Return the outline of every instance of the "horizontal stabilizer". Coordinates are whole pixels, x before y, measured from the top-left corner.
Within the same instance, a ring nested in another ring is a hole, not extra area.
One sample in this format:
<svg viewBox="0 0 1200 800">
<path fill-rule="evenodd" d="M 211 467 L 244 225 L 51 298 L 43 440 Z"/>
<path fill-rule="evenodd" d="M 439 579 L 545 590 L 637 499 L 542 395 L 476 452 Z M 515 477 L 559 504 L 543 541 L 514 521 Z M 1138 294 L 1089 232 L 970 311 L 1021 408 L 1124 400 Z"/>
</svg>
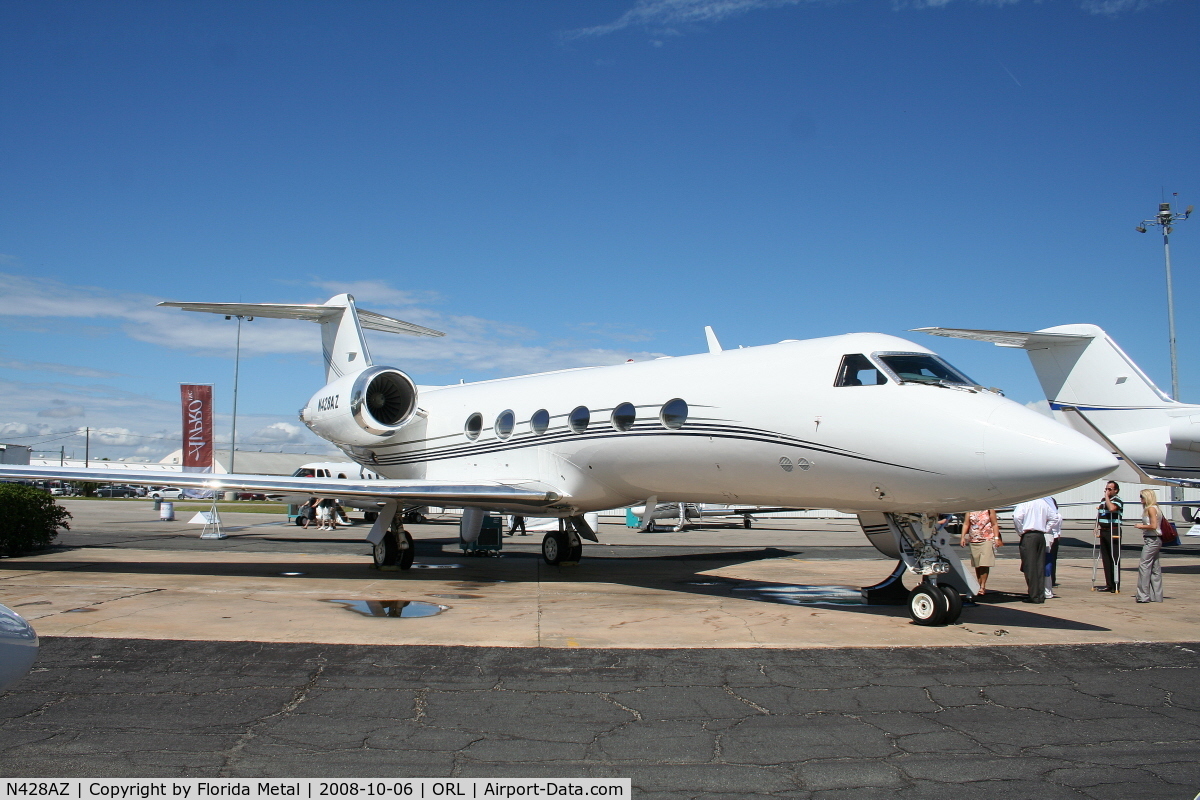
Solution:
<svg viewBox="0 0 1200 800">
<path fill-rule="evenodd" d="M 532 481 L 462 483 L 421 480 L 381 480 L 359 481 L 335 479 L 236 474 L 190 473 L 165 470 L 126 470 L 91 468 L 78 469 L 0 464 L 0 479 L 57 480 L 169 486 L 220 491 L 243 490 L 266 493 L 308 494 L 315 496 L 374 498 L 381 503 L 394 500 L 409 505 L 498 508 L 519 507 L 547 507 L 563 499 L 552 487 Z"/>
<path fill-rule="evenodd" d="M 1133 459 L 1128 456 L 1080 409 L 1072 406 L 1064 406 L 1058 410 L 1071 427 L 1111 451 L 1119 460 L 1119 466 L 1108 475 L 1107 479 L 1121 482 L 1192 488 L 1200 487 L 1200 481 L 1178 478 L 1162 478 L 1150 475 Z"/>
<path fill-rule="evenodd" d="M 1027 349 L 1072 342 L 1085 342 L 1095 337 L 1088 335 L 1061 333 L 985 330 L 977 329 L 960 329 L 933 327 L 912 329 L 913 332 L 922 332 L 932 335 L 950 338 L 957 338 L 994 343 L 999 346 Z"/>
<path fill-rule="evenodd" d="M 177 307 L 184 310 L 217 314 L 305 320 L 319 322 L 339 319 L 345 307 L 322 304 L 305 304 L 299 305 L 283 304 L 208 303 L 188 302 L 159 302 L 159 306 Z M 357 307 L 359 322 L 363 328 L 385 332 L 434 337 L 442 337 L 445 333 Z"/>
</svg>

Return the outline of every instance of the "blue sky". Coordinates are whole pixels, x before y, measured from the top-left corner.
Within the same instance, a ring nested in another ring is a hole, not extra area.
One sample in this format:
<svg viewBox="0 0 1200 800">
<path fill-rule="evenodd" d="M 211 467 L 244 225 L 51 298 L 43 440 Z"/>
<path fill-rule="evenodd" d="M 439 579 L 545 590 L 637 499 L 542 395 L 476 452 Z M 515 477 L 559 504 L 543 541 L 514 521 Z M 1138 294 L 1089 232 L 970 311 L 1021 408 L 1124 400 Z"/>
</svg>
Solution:
<svg viewBox="0 0 1200 800">
<path fill-rule="evenodd" d="M 1163 387 L 1169 387 L 1161 238 L 1132 230 L 1163 199 L 1200 203 L 1197 76 L 1200 4 L 1183 0 L 906 1 L 868 0 L 610 0 L 590 2 L 0 2 L 0 315 L 0 439 L 83 452 L 78 436 L 50 442 L 59 432 L 96 427 L 99 455 L 157 457 L 177 446 L 179 382 L 214 382 L 220 411 L 229 412 L 233 323 L 153 306 L 159 299 L 314 303 L 349 289 L 363 306 L 447 331 L 445 341 L 371 337 L 376 359 L 408 370 L 421 383 L 441 383 L 703 350 L 702 326 L 712 324 L 727 347 L 864 330 L 897 334 L 926 325 L 1018 329 L 1082 322 L 1101 324 Z M 321 385 L 317 326 L 258 319 L 244 328 L 238 440 L 296 448 L 312 443 L 294 412 Z M 1194 314 L 1200 217 L 1178 225 L 1173 240 L 1183 400 L 1200 401 L 1200 323 Z M 1018 351 L 910 335 L 1022 403 L 1041 397 L 1030 367 Z"/>
</svg>

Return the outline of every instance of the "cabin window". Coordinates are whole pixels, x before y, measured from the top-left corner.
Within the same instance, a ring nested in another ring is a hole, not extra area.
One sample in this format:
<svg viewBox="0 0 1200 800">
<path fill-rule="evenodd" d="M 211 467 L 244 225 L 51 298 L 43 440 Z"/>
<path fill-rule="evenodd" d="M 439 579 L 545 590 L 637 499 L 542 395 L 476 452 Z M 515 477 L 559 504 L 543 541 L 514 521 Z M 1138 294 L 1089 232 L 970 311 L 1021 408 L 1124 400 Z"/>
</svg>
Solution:
<svg viewBox="0 0 1200 800">
<path fill-rule="evenodd" d="M 544 409 L 539 409 L 531 416 L 530 423 L 531 430 L 536 434 L 540 435 L 545 433 L 549 426 L 550 418 L 548 411 Z"/>
<path fill-rule="evenodd" d="M 877 354 L 880 359 L 895 375 L 901 382 L 928 383 L 936 384 L 943 383 L 972 386 L 977 385 L 976 383 L 935 355 L 920 353 L 893 353 L 891 354 Z"/>
<path fill-rule="evenodd" d="M 579 406 L 572 410 L 568 419 L 568 423 L 571 430 L 577 433 L 585 431 L 588 427 L 590 423 L 590 410 L 584 406 Z"/>
<path fill-rule="evenodd" d="M 515 425 L 515 416 L 512 410 L 504 410 L 497 418 L 495 424 L 495 431 L 498 437 L 502 439 L 507 439 L 513 432 Z"/>
<path fill-rule="evenodd" d="M 342 480 L 346 480 L 347 478 L 346 474 L 342 473 L 338 473 L 338 479 Z"/>
<path fill-rule="evenodd" d="M 684 400 L 677 398 L 667 402 L 662 408 L 660 414 L 660 420 L 665 427 L 672 429 L 679 429 L 684 425 L 688 417 L 688 405 Z"/>
<path fill-rule="evenodd" d="M 482 430 L 482 415 L 479 413 L 475 413 L 469 416 L 465 424 L 464 431 L 468 439 L 472 440 L 476 440 L 479 436 Z"/>
<path fill-rule="evenodd" d="M 613 410 L 611 417 L 611 423 L 614 429 L 621 431 L 627 431 L 631 429 L 636 421 L 636 408 L 630 403 L 626 402 L 619 405 Z"/>
<path fill-rule="evenodd" d="M 294 477 L 314 477 L 315 475 L 314 469 L 310 468 L 301 468 L 296 470 L 293 474 Z"/>
<path fill-rule="evenodd" d="M 848 354 L 843 357 L 835 383 L 836 387 L 874 385 L 882 385 L 887 383 L 887 379 L 882 371 L 863 354 Z"/>
</svg>

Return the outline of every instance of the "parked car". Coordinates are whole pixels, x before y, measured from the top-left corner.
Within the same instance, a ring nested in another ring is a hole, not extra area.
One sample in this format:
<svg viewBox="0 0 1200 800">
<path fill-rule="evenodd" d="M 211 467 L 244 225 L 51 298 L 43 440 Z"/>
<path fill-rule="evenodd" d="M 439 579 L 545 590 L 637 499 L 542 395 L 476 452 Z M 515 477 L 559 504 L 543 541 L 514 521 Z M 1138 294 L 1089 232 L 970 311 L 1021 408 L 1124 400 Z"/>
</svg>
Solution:
<svg viewBox="0 0 1200 800">
<path fill-rule="evenodd" d="M 182 495 L 182 489 L 174 487 L 156 487 L 150 491 L 149 496 L 152 499 L 157 499 L 178 500 Z"/>
<path fill-rule="evenodd" d="M 108 485 L 99 487 L 96 491 L 96 496 L 101 497 L 122 498 L 137 497 L 137 492 L 133 487 L 122 485 Z"/>
</svg>

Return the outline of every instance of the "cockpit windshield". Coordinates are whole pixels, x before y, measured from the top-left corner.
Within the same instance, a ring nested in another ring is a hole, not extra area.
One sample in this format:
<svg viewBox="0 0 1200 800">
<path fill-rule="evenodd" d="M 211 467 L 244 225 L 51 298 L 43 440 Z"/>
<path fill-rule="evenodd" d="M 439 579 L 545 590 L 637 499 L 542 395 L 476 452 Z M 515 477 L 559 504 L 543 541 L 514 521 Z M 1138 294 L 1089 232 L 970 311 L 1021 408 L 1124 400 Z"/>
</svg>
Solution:
<svg viewBox="0 0 1200 800">
<path fill-rule="evenodd" d="M 849 354 L 844 356 L 834 386 L 842 387 L 849 386 L 882 385 L 888 382 L 882 371 L 863 354 Z"/>
<path fill-rule="evenodd" d="M 902 382 L 977 386 L 975 382 L 937 356 L 922 353 L 875 354 Z"/>
</svg>

